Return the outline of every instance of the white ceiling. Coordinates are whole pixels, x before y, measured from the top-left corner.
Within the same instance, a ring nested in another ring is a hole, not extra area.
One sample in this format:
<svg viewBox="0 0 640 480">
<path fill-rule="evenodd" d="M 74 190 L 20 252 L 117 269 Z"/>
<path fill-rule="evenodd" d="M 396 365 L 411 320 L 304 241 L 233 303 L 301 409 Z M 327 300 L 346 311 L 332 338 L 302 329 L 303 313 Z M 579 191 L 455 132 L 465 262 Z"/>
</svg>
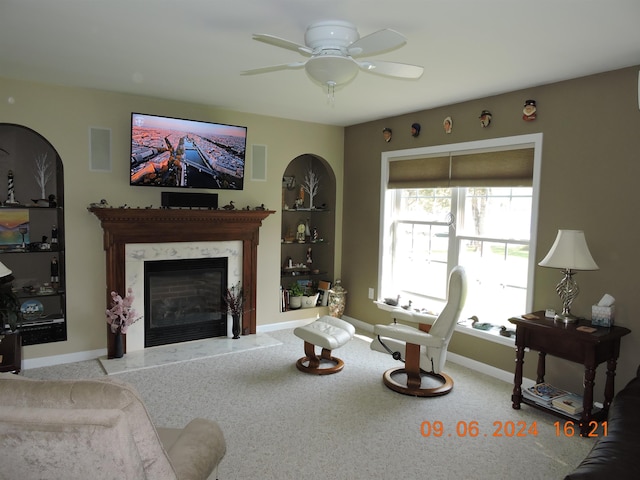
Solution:
<svg viewBox="0 0 640 480">
<path fill-rule="evenodd" d="M 200 103 L 238 111 L 343 126 L 634 65 L 640 64 L 640 0 L 175 0 L 0 0 L 0 76 L 57 84 L 86 87 Z M 377 56 L 372 59 L 424 65 L 426 73 L 418 80 L 399 80 L 362 72 L 349 84 L 336 90 L 333 105 L 322 87 L 312 82 L 303 70 L 289 70 L 251 76 L 239 75 L 244 70 L 306 59 L 298 53 L 252 40 L 252 33 L 269 33 L 303 45 L 305 28 L 312 22 L 330 19 L 347 20 L 357 25 L 361 37 L 387 27 L 406 35 L 409 43 L 400 49 Z"/>
</svg>

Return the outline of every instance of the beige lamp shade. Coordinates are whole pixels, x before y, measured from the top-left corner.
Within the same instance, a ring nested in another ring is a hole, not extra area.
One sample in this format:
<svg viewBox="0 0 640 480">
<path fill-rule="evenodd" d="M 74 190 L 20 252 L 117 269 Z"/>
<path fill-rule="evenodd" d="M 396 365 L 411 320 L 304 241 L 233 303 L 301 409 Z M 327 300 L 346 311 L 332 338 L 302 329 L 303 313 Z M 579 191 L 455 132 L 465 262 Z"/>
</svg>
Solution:
<svg viewBox="0 0 640 480">
<path fill-rule="evenodd" d="M 554 243 L 545 258 L 539 262 L 539 266 L 572 270 L 598 270 L 599 268 L 592 256 L 587 245 L 584 232 L 580 230 L 566 230 L 560 229 Z"/>
<path fill-rule="evenodd" d="M 12 274 L 12 271 L 1 262 L 0 263 L 0 278 L 3 278 L 8 276 Z"/>
</svg>

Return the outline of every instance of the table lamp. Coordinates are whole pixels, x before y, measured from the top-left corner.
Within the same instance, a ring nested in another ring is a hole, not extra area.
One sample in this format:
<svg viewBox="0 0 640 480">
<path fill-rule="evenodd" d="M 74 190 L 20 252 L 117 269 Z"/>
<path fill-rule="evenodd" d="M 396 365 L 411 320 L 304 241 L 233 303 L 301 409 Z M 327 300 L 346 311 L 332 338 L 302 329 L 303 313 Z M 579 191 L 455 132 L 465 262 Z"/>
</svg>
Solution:
<svg viewBox="0 0 640 480">
<path fill-rule="evenodd" d="M 562 270 L 564 277 L 555 288 L 562 301 L 563 305 L 562 313 L 556 315 L 554 319 L 570 323 L 576 322 L 577 318 L 571 314 L 570 309 L 572 303 L 579 293 L 578 283 L 572 278 L 576 270 L 598 270 L 599 268 L 592 257 L 586 242 L 584 232 L 580 230 L 566 230 L 560 229 L 554 243 L 546 256 L 538 265 L 545 267 L 558 268 Z"/>
</svg>

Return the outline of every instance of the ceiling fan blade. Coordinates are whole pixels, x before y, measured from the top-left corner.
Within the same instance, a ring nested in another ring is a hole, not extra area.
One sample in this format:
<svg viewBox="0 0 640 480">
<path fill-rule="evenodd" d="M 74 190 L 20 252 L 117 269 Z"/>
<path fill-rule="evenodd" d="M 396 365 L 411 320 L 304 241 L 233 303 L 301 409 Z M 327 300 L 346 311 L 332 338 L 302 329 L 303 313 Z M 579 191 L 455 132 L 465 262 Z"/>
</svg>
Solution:
<svg viewBox="0 0 640 480">
<path fill-rule="evenodd" d="M 394 77 L 412 79 L 417 79 L 421 77 L 424 72 L 424 67 L 415 65 L 391 62 L 383 61 L 362 61 L 364 62 L 357 62 L 361 69 L 370 73 Z"/>
<path fill-rule="evenodd" d="M 383 29 L 363 37 L 351 44 L 347 49 L 349 54 L 354 57 L 368 55 L 374 55 L 396 49 L 406 44 L 406 39 L 402 34 L 390 29 Z"/>
<path fill-rule="evenodd" d="M 300 53 L 308 55 L 311 55 L 312 50 L 306 46 L 275 36 L 267 34 L 253 34 L 253 39 L 259 41 L 275 46 L 299 52 Z"/>
<path fill-rule="evenodd" d="M 264 67 L 243 71 L 242 70 L 241 75 L 250 75 L 266 73 L 282 70 L 293 69 L 301 68 L 305 66 L 306 61 L 302 62 L 295 62 L 286 64 L 282 64 Z"/>
</svg>

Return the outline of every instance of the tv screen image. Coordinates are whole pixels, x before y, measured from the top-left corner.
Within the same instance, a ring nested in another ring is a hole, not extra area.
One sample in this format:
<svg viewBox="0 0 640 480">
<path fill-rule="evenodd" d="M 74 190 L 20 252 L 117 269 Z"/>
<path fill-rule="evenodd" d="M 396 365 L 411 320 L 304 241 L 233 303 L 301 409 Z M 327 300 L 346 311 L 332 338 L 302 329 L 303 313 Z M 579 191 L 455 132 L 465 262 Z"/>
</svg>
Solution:
<svg viewBox="0 0 640 480">
<path fill-rule="evenodd" d="M 130 185 L 242 190 L 244 179 L 247 127 L 137 113 L 131 113 L 131 124 Z"/>
</svg>

